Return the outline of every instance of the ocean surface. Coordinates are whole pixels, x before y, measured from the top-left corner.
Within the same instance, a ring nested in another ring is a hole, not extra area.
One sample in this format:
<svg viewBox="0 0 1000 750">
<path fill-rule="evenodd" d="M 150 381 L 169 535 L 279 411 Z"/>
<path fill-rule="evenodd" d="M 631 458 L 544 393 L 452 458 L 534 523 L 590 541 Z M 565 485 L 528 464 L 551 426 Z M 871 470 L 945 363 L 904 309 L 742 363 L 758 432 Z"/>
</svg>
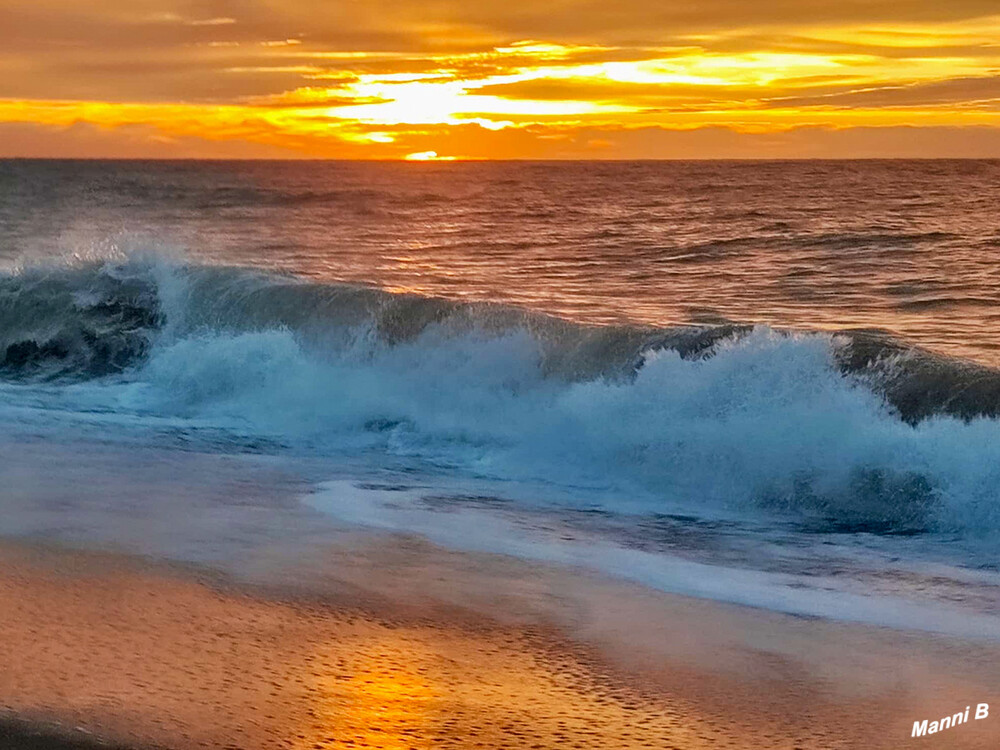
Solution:
<svg viewBox="0 0 1000 750">
<path fill-rule="evenodd" d="M 1000 628 L 1000 161 L 516 163 L 160 162 L 0 161 L 0 534 L 96 545 L 238 568 L 263 548 L 321 542 L 332 528 L 356 527 L 422 536 L 442 545 L 570 565 L 668 590 L 784 611 L 996 638 Z"/>
</svg>

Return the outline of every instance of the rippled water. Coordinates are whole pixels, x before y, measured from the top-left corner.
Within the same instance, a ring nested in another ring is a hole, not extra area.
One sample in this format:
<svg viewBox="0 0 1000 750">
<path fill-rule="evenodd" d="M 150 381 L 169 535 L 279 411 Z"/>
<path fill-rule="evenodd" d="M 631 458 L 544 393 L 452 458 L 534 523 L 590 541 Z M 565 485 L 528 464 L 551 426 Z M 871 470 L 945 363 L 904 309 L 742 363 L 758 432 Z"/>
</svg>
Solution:
<svg viewBox="0 0 1000 750">
<path fill-rule="evenodd" d="M 586 322 L 761 322 L 798 328 L 883 328 L 935 351 L 1000 364 L 1000 276 L 997 272 L 1000 247 L 1000 161 L 927 161 L 826 162 L 452 163 L 286 163 L 0 162 L 0 257 L 10 263 L 61 254 L 98 252 L 109 246 L 180 246 L 191 258 L 218 263 L 277 268 L 320 279 L 367 282 L 387 289 L 460 299 L 505 301 Z"/>
</svg>

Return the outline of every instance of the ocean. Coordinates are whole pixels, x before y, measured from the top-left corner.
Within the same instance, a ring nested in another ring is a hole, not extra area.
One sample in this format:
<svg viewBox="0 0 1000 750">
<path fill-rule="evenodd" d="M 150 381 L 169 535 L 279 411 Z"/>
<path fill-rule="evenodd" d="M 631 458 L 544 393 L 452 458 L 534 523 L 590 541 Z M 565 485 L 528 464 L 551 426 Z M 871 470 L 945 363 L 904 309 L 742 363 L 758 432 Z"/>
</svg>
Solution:
<svg viewBox="0 0 1000 750">
<path fill-rule="evenodd" d="M 775 610 L 966 635 L 1000 636 L 1000 273 L 1000 161 L 678 162 L 593 163 L 133 162 L 0 160 L 0 534 L 105 547 L 240 570 L 266 549 L 318 543 L 344 527 L 415 535 L 440 545 L 572 566 L 670 591 Z"/>
</svg>

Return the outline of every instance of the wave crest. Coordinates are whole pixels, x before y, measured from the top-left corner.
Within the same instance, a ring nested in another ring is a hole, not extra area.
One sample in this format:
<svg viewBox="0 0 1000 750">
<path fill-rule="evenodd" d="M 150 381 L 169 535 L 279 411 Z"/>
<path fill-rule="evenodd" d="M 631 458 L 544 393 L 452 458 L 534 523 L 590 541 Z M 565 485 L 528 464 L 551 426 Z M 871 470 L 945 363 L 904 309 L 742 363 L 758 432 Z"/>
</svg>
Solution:
<svg viewBox="0 0 1000 750">
<path fill-rule="evenodd" d="M 8 377 L 36 377 L 49 379 L 63 377 L 87 378 L 119 373 L 145 358 L 163 321 L 156 281 L 135 265 L 106 263 L 48 268 L 33 268 L 0 277 L 0 373 Z"/>
<path fill-rule="evenodd" d="M 739 325 L 667 328 L 587 326 L 501 305 L 462 303 L 233 268 L 168 264 L 153 257 L 16 272 L 1 278 L 0 337 L 5 355 L 2 372 L 9 380 L 64 379 L 86 383 L 88 406 L 115 412 L 177 416 L 241 426 L 280 440 L 355 454 L 366 449 L 494 480 L 573 488 L 574 495 L 613 491 L 620 510 L 632 503 L 639 512 L 660 512 L 666 507 L 749 505 L 805 514 L 832 529 L 908 534 L 936 528 L 1000 528 L 994 490 L 1000 480 L 998 422 L 974 417 L 998 413 L 997 372 L 914 349 L 881 332 L 802 333 Z"/>
<path fill-rule="evenodd" d="M 585 325 L 510 306 L 487 303 L 465 303 L 343 283 L 318 283 L 287 275 L 240 268 L 172 263 L 152 255 L 29 269 L 0 276 L 0 374 L 8 378 L 85 379 L 119 373 L 146 362 L 154 344 L 205 332 L 233 334 L 282 329 L 291 331 L 306 346 L 333 357 L 362 346 L 372 349 L 399 346 L 434 330 L 439 337 L 475 335 L 500 336 L 519 331 L 536 341 L 544 375 L 569 382 L 633 379 L 651 351 L 674 350 L 685 360 L 713 355 L 719 343 L 746 336 L 754 326 L 735 324 L 669 327 Z M 941 413 L 966 419 L 1000 415 L 1000 370 L 940 355 L 907 344 L 882 331 L 848 330 L 825 335 L 839 371 L 879 393 L 902 419 L 912 424 Z"/>
</svg>

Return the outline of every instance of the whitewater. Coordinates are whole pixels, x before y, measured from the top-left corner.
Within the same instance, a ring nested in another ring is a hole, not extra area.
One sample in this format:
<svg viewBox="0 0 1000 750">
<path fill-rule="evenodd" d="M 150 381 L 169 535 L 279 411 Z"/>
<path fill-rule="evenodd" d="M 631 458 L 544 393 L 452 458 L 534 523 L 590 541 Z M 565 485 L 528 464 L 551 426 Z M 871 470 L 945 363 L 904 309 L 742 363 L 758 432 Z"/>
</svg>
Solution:
<svg viewBox="0 0 1000 750">
<path fill-rule="evenodd" d="M 213 567 L 249 577 L 275 560 L 317 559 L 340 535 L 359 533 L 556 565 L 668 591 L 792 613 L 991 638 L 1000 636 L 1000 342 L 1000 284 L 996 264 L 1000 163 L 991 161 L 362 164 L 357 163 L 0 161 L 0 533 L 9 538 L 113 549 Z"/>
<path fill-rule="evenodd" d="M 284 273 L 198 263 L 158 251 L 26 265 L 0 276 L 0 414 L 5 436 L 8 530 L 69 540 L 122 540 L 121 503 L 139 489 L 148 499 L 218 520 L 186 527 L 171 514 L 155 523 L 170 525 L 174 539 L 160 552 L 186 559 L 234 562 L 239 550 L 288 526 L 273 507 L 264 521 L 241 519 L 244 536 L 234 543 L 223 476 L 267 470 L 256 494 L 290 494 L 334 523 L 422 536 L 440 544 L 581 567 L 672 591 L 793 612 L 974 635 L 999 636 L 995 568 L 1000 450 L 995 373 L 988 367 L 932 354 L 885 335 L 864 331 L 822 332 L 755 325 L 605 326 L 578 323 L 502 304 L 458 302 L 349 283 L 312 281 Z M 157 551 L 146 512 L 130 539 L 143 553 Z M 47 504 L 69 512 L 55 531 L 40 509 Z M 30 477 L 47 466 L 62 476 L 39 483 Z M 98 491 L 81 490 L 96 470 Z"/>
</svg>

